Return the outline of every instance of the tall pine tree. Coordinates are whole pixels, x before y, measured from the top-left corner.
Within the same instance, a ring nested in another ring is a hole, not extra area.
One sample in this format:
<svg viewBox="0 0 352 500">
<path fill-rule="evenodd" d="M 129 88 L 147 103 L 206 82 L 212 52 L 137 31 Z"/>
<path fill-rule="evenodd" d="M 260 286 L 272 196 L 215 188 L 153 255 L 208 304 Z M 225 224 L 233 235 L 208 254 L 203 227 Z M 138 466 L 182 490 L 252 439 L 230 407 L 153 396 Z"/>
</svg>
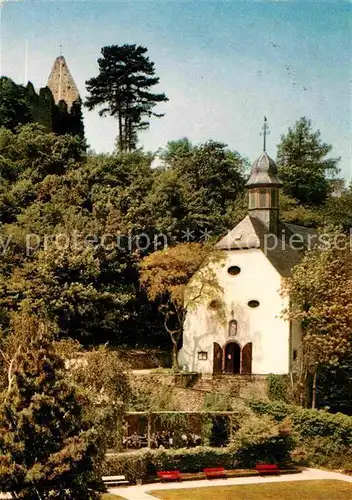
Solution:
<svg viewBox="0 0 352 500">
<path fill-rule="evenodd" d="M 160 117 L 164 115 L 153 112 L 153 108 L 159 103 L 168 100 L 164 93 L 153 93 L 149 90 L 159 83 L 159 78 L 155 76 L 154 63 L 146 56 L 147 48 L 140 46 L 126 44 L 121 46 L 117 45 L 107 46 L 101 49 L 102 57 L 98 59 L 99 75 L 86 82 L 89 95 L 86 102 L 87 109 L 101 108 L 99 114 L 103 117 L 106 113 L 118 119 L 118 148 L 120 152 L 132 151 L 136 147 L 138 131 L 149 127 L 149 123 L 146 119 L 153 117 Z"/>
</svg>

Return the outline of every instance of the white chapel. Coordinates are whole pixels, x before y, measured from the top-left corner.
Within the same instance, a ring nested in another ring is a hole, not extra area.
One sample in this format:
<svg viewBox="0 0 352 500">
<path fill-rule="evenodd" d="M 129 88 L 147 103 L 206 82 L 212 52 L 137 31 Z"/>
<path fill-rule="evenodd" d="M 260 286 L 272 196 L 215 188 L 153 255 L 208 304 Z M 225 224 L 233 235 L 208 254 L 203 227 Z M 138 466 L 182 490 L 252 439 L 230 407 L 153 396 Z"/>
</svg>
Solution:
<svg viewBox="0 0 352 500">
<path fill-rule="evenodd" d="M 184 370 L 206 373 L 249 374 L 286 374 L 290 372 L 295 361 L 301 340 L 301 326 L 284 318 L 283 311 L 290 305 L 290 298 L 282 296 L 281 287 L 283 278 L 289 276 L 291 270 L 302 258 L 313 230 L 279 221 L 278 197 L 281 184 L 278 175 L 276 164 L 267 154 L 265 150 L 253 164 L 250 176 L 246 186 L 248 190 L 248 215 L 232 230 L 215 245 L 215 249 L 221 252 L 223 259 L 217 264 L 212 263 L 217 280 L 223 291 L 222 303 L 225 319 L 219 320 L 215 310 L 217 305 L 215 300 L 205 303 L 201 303 L 187 312 L 183 332 L 183 344 L 179 354 L 179 364 Z"/>
</svg>

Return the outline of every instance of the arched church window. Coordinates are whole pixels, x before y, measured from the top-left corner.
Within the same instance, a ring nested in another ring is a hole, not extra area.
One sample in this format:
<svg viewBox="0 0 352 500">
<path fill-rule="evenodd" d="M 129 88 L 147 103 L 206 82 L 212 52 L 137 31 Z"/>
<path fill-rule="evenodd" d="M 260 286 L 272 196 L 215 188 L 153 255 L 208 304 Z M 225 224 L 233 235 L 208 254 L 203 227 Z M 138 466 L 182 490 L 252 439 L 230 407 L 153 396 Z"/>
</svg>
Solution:
<svg viewBox="0 0 352 500">
<path fill-rule="evenodd" d="M 229 322 L 228 329 L 228 336 L 231 337 L 235 337 L 237 334 L 237 322 L 236 320 L 232 320 Z"/>
<path fill-rule="evenodd" d="M 228 268 L 228 273 L 231 275 L 238 275 L 241 271 L 240 267 L 236 266 L 232 266 Z"/>
</svg>

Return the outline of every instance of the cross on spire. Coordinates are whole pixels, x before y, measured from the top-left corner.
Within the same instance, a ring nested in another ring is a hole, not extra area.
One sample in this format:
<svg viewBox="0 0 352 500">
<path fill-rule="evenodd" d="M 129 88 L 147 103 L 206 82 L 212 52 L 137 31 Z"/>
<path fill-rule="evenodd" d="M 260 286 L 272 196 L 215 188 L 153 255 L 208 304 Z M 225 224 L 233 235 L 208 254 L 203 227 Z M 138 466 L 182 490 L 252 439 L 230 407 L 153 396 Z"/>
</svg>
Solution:
<svg viewBox="0 0 352 500">
<path fill-rule="evenodd" d="M 259 134 L 263 136 L 263 151 L 266 152 L 266 139 L 268 134 L 269 136 L 270 132 L 269 127 L 267 123 L 267 119 L 265 115 L 264 118 L 264 123 L 262 127 L 262 132 Z"/>
</svg>

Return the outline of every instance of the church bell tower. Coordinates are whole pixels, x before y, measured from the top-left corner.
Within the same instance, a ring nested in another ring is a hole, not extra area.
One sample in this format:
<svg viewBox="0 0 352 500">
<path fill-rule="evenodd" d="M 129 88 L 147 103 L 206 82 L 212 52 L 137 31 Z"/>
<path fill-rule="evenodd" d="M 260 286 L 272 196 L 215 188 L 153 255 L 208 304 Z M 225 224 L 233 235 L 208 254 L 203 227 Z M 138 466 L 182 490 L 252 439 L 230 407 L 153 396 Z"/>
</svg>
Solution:
<svg viewBox="0 0 352 500">
<path fill-rule="evenodd" d="M 263 145 L 263 152 L 257 160 L 253 163 L 250 177 L 246 185 L 249 195 L 249 215 L 260 220 L 267 230 L 278 235 L 279 209 L 278 203 L 279 193 L 279 189 L 282 185 L 278 177 L 278 171 L 275 162 L 270 158 L 266 152 L 266 138 L 268 131 L 266 116 L 264 119 L 263 134 L 264 138 Z"/>
</svg>

